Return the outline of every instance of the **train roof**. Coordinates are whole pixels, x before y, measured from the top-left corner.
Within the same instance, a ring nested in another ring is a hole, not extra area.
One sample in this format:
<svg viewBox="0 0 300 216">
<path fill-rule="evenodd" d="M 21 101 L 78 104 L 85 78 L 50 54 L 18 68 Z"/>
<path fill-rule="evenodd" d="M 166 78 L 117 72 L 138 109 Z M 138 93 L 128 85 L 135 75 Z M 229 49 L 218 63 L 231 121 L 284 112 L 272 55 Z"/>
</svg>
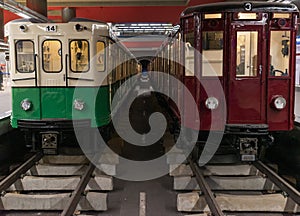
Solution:
<svg viewBox="0 0 300 216">
<path fill-rule="evenodd" d="M 74 18 L 69 21 L 70 22 L 89 22 L 101 24 L 106 24 L 108 23 L 100 20 L 96 20 L 84 18 L 78 17 L 79 18 Z M 43 24 L 45 22 L 40 22 L 39 20 L 32 18 L 26 19 L 22 19 L 22 18 L 20 19 L 16 19 L 9 22 L 14 23 L 28 22 L 35 23 L 39 23 Z M 55 24 L 62 24 L 60 23 L 52 23 Z"/>
<path fill-rule="evenodd" d="M 206 13 L 227 12 L 239 12 L 243 11 L 248 12 L 299 12 L 297 6 L 291 3 L 288 4 L 275 2 L 257 2 L 254 1 L 250 2 L 222 2 L 216 3 L 206 4 L 195 6 L 190 7 L 186 9 L 182 12 L 181 16 L 184 16 L 195 13 L 200 13 L 204 12 Z"/>
</svg>

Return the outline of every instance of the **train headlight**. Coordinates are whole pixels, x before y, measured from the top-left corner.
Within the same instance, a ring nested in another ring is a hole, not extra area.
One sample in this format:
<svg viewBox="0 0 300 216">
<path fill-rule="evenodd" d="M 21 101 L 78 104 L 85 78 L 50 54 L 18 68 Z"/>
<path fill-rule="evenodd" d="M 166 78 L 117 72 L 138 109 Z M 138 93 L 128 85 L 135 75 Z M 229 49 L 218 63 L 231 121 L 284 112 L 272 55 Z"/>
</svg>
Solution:
<svg viewBox="0 0 300 216">
<path fill-rule="evenodd" d="M 218 109 L 217 108 L 219 104 L 219 102 L 217 98 L 213 97 L 210 97 L 206 99 L 205 104 L 206 108 L 212 110 Z"/>
<path fill-rule="evenodd" d="M 26 32 L 28 29 L 27 25 L 21 25 L 20 24 L 19 29 L 21 32 Z"/>
<path fill-rule="evenodd" d="M 74 109 L 81 111 L 85 108 L 85 102 L 79 99 L 75 99 L 73 105 Z"/>
<path fill-rule="evenodd" d="M 285 98 L 281 96 L 277 96 L 277 98 L 276 96 L 274 100 L 273 98 L 273 105 L 277 110 L 281 110 L 285 108 L 286 106 L 286 100 Z"/>
<path fill-rule="evenodd" d="M 32 106 L 32 102 L 28 99 L 25 99 L 21 101 L 21 108 L 25 111 L 26 111 L 30 110 Z"/>
</svg>

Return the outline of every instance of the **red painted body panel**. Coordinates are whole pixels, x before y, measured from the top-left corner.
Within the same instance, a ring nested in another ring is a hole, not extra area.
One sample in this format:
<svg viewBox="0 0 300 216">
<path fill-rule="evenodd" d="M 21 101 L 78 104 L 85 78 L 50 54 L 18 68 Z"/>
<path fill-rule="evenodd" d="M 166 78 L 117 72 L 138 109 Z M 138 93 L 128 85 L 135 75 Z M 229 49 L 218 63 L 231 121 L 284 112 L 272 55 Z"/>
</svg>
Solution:
<svg viewBox="0 0 300 216">
<path fill-rule="evenodd" d="M 206 79 L 202 78 L 201 80 L 200 95 L 200 99 L 198 103 L 199 104 L 200 116 L 200 130 L 222 130 L 224 126 L 224 124 L 226 117 L 226 102 L 224 97 L 222 96 L 224 95 L 222 91 L 220 91 L 219 87 L 222 88 L 223 84 L 223 80 L 218 78 Z M 209 97 L 206 91 L 205 90 L 206 88 L 210 92 L 210 96 L 213 96 L 219 99 L 219 105 L 217 109 L 215 110 L 210 110 L 206 108 L 205 103 L 206 99 Z"/>
<path fill-rule="evenodd" d="M 228 119 L 227 124 L 243 124 L 251 123 L 255 124 L 256 123 L 260 124 L 261 123 L 265 123 L 264 118 L 262 115 L 264 107 L 261 104 L 261 98 L 262 90 L 258 84 L 257 86 L 257 80 L 249 79 L 244 79 L 237 82 L 230 82 L 229 88 L 228 103 Z"/>
<path fill-rule="evenodd" d="M 197 111 L 195 106 L 194 108 L 191 104 L 190 106 L 190 101 L 188 101 L 187 97 L 183 95 L 184 111 L 184 123 L 183 123 L 185 127 L 190 128 L 197 130 L 199 130 L 200 126 L 200 123 L 196 113 Z M 195 91 L 194 85 L 195 87 L 195 78 L 193 77 L 185 77 L 184 82 L 185 85 L 195 99 L 196 92 Z M 186 94 L 185 90 L 183 93 Z"/>
<path fill-rule="evenodd" d="M 290 87 L 291 83 L 290 79 L 278 78 L 270 78 L 268 82 L 268 92 L 267 117 L 268 121 L 267 121 L 270 130 L 278 130 L 278 131 L 291 129 L 290 127 L 290 123 L 293 122 L 293 103 L 289 100 L 290 96 Z M 280 95 L 287 99 L 287 106 L 282 110 L 276 110 L 271 104 L 273 97 L 279 95 Z"/>
</svg>

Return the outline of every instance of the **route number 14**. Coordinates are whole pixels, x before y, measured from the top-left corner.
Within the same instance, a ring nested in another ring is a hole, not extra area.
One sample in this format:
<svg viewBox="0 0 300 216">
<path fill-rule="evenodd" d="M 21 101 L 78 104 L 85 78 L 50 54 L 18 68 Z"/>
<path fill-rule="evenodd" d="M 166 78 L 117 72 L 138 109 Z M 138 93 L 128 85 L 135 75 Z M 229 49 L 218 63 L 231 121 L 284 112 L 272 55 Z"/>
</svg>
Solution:
<svg viewBox="0 0 300 216">
<path fill-rule="evenodd" d="M 46 26 L 46 31 L 49 32 L 56 32 L 57 31 L 57 27 L 54 25 L 50 25 Z"/>
</svg>

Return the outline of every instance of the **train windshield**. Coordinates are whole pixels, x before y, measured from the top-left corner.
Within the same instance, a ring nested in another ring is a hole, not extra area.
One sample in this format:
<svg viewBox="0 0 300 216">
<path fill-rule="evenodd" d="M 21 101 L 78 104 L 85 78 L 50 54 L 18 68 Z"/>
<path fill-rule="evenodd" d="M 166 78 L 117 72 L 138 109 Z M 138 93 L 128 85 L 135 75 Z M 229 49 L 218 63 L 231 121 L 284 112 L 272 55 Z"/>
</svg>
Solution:
<svg viewBox="0 0 300 216">
<path fill-rule="evenodd" d="M 72 72 L 87 72 L 89 69 L 89 44 L 87 40 L 83 40 L 77 39 L 79 40 L 72 40 L 70 43 L 70 58 L 71 68 Z"/>
<path fill-rule="evenodd" d="M 257 50 L 258 44 L 258 32 L 256 31 L 238 31 L 237 34 L 237 43 L 236 64 L 236 76 L 239 77 L 244 77 L 242 76 L 251 77 L 256 77 L 257 75 L 257 56 L 258 48 Z"/>
<path fill-rule="evenodd" d="M 96 53 L 97 61 L 97 71 L 101 72 L 105 70 L 105 43 L 102 41 L 97 41 L 96 45 L 96 49 L 97 55 Z"/>
<path fill-rule="evenodd" d="M 273 76 L 288 76 L 289 74 L 290 51 L 290 31 L 271 31 L 270 42 L 270 63 L 271 61 L 270 70 L 270 75 Z"/>
<path fill-rule="evenodd" d="M 209 31 L 205 32 L 202 32 L 202 76 L 222 76 L 223 74 L 223 31 Z"/>
<path fill-rule="evenodd" d="M 184 41 L 185 39 L 185 76 L 194 76 L 195 72 L 194 71 L 194 50 L 195 52 L 194 43 L 194 31 L 185 34 L 185 36 Z"/>
<path fill-rule="evenodd" d="M 45 72 L 52 73 L 57 73 L 61 71 L 62 69 L 62 57 L 61 52 L 62 46 L 60 41 L 51 39 L 52 40 L 45 40 L 42 45 L 43 49 L 43 56 L 42 54 L 43 60 L 43 69 Z"/>
<path fill-rule="evenodd" d="M 16 61 L 17 71 L 21 73 L 30 73 L 34 72 L 35 68 L 34 61 L 34 44 L 32 41 L 28 40 L 18 40 L 15 45 L 16 49 L 16 57 L 17 55 Z"/>
</svg>

